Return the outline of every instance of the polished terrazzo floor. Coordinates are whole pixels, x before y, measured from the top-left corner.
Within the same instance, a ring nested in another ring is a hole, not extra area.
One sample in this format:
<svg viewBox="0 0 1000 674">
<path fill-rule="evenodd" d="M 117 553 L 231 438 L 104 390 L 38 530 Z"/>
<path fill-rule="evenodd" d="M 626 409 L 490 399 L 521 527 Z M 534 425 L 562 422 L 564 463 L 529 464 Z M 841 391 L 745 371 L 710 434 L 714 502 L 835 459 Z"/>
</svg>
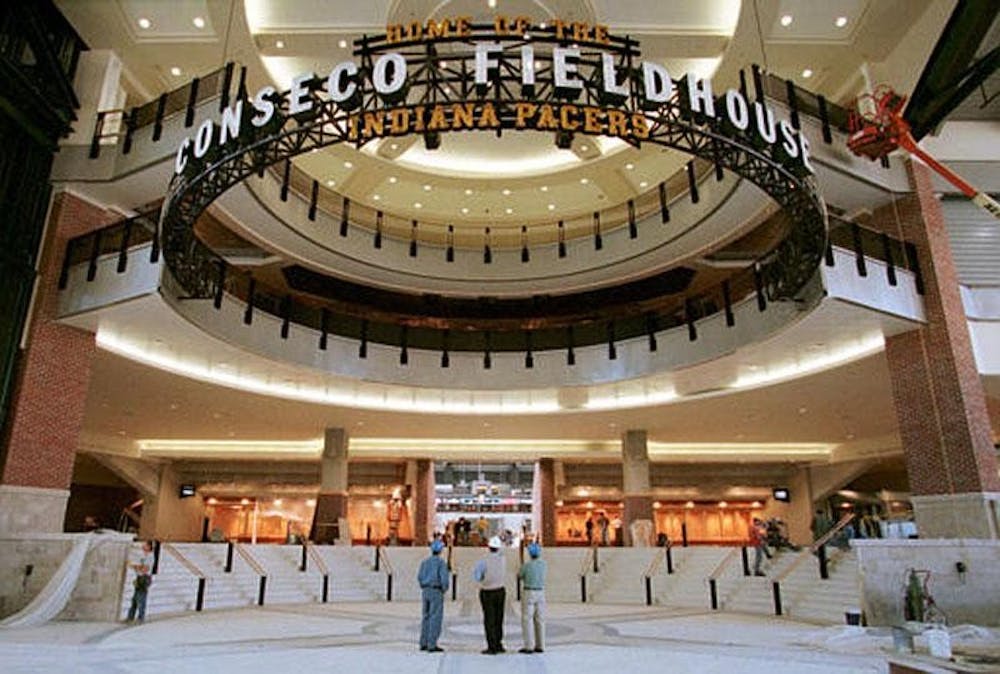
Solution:
<svg viewBox="0 0 1000 674">
<path fill-rule="evenodd" d="M 0 630 L 0 672 L 200 673 L 228 672 L 285 674 L 333 671 L 373 674 L 475 673 L 586 674 L 648 672 L 695 672 L 702 673 L 769 672 L 888 672 L 888 658 L 893 655 L 891 636 L 859 628 L 812 625 L 778 618 L 657 608 L 563 604 L 550 606 L 546 652 L 539 655 L 519 655 L 520 631 L 516 606 L 508 608 L 505 629 L 506 655 L 481 656 L 484 645 L 479 608 L 471 603 L 447 604 L 442 644 L 444 654 L 428 654 L 417 651 L 419 605 L 412 602 L 390 603 L 279 606 L 204 613 L 157 619 L 136 626 L 102 623 L 54 623 L 25 630 Z"/>
</svg>

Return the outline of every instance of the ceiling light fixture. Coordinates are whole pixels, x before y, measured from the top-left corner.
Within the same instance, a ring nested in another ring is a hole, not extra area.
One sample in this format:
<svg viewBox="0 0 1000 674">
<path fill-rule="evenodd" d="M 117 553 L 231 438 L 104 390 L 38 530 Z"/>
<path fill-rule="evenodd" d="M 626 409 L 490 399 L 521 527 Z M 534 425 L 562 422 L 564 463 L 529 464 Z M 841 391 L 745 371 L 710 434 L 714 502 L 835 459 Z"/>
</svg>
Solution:
<svg viewBox="0 0 1000 674">
<path fill-rule="evenodd" d="M 395 184 L 398 182 L 398 178 L 395 176 L 390 176 L 389 179 L 388 179 L 391 184 Z"/>
<path fill-rule="evenodd" d="M 137 22 L 140 28 L 146 30 L 151 29 L 152 23 L 149 18 L 140 17 Z"/>
<path fill-rule="evenodd" d="M 326 181 L 326 185 L 329 187 L 331 187 L 335 186 L 336 182 L 335 180 L 331 179 L 330 179 Z"/>
<path fill-rule="evenodd" d="M 423 190 L 426 191 L 431 191 L 432 187 L 432 186 L 428 184 L 424 184 L 423 186 Z"/>
<path fill-rule="evenodd" d="M 394 151 L 398 150 L 398 146 L 399 147 L 397 143 L 392 143 L 391 145 L 390 143 L 390 148 L 393 152 Z"/>
<path fill-rule="evenodd" d="M 463 214 L 467 214 L 469 213 L 469 209 L 467 207 L 464 207 L 460 209 Z"/>
<path fill-rule="evenodd" d="M 285 43 L 284 41 L 279 39 L 280 40 L 276 40 L 275 45 L 276 49 L 284 49 L 285 47 Z"/>
<path fill-rule="evenodd" d="M 464 194 L 467 195 L 471 195 L 473 194 L 473 190 L 468 188 L 467 187 L 464 191 Z"/>
<path fill-rule="evenodd" d="M 347 46 L 347 41 L 343 39 L 342 39 L 338 41 L 338 47 L 342 49 L 346 48 Z"/>
<path fill-rule="evenodd" d="M 842 28 L 846 26 L 848 22 L 848 18 L 845 16 L 840 16 L 835 20 L 835 24 L 837 28 Z"/>
<path fill-rule="evenodd" d="M 589 183 L 589 179 L 587 178 L 581 178 L 579 183 L 585 185 Z"/>
<path fill-rule="evenodd" d="M 496 8 L 497 4 L 497 0 L 487 0 L 487 4 L 490 9 L 492 9 Z"/>
<path fill-rule="evenodd" d="M 418 202 L 414 202 L 413 207 L 416 209 L 420 209 L 423 207 L 422 203 Z"/>
<path fill-rule="evenodd" d="M 639 187 L 641 188 L 645 188 L 648 186 L 648 182 L 646 181 L 642 181 L 639 183 Z"/>
<path fill-rule="evenodd" d="M 206 23 L 203 17 L 197 16 L 193 18 L 192 22 L 195 27 L 199 29 L 203 29 L 205 27 Z"/>
<path fill-rule="evenodd" d="M 506 188 L 502 190 L 502 194 L 506 196 L 508 196 L 511 194 L 511 190 Z"/>
<path fill-rule="evenodd" d="M 374 201 L 378 201 L 381 199 L 380 195 L 376 194 L 374 194 L 372 198 L 373 198 Z"/>
<path fill-rule="evenodd" d="M 345 161 L 343 164 L 344 168 L 350 169 L 353 168 L 353 163 L 350 161 Z"/>
<path fill-rule="evenodd" d="M 583 152 L 587 152 L 589 150 L 589 146 L 587 145 L 582 145 L 581 147 L 581 151 Z"/>
<path fill-rule="evenodd" d="M 551 211 L 555 209 L 555 205 L 553 204 L 548 204 L 547 208 Z"/>
<path fill-rule="evenodd" d="M 549 188 L 545 185 L 544 185 L 540 187 L 540 191 L 545 192 L 547 192 Z"/>
<path fill-rule="evenodd" d="M 628 170 L 633 170 L 634 168 L 634 164 L 630 163 L 626 163 L 628 164 L 625 164 L 625 169 Z"/>
<path fill-rule="evenodd" d="M 802 77 L 807 79 L 812 77 L 813 73 L 812 69 L 807 68 L 802 71 Z"/>
<path fill-rule="evenodd" d="M 513 209 L 508 207 L 508 208 L 505 209 L 506 214 L 511 215 L 509 214 L 513 214 Z"/>
<path fill-rule="evenodd" d="M 789 26 L 793 21 L 792 15 L 787 14 L 780 17 L 780 24 L 785 27 Z"/>
<path fill-rule="evenodd" d="M 179 76 L 183 73 L 182 72 L 181 68 L 175 66 L 170 68 L 170 74 L 176 77 Z"/>
</svg>

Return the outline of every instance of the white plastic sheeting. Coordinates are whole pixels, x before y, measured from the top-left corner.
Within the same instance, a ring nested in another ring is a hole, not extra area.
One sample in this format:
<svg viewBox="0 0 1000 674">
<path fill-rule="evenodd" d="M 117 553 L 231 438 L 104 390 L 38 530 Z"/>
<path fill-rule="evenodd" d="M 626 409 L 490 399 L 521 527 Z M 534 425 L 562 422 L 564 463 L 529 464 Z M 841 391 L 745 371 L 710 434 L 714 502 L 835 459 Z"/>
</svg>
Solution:
<svg viewBox="0 0 1000 674">
<path fill-rule="evenodd" d="M 66 607 L 75 588 L 83 567 L 84 561 L 92 543 L 96 540 L 95 534 L 77 537 L 70 553 L 45 587 L 27 606 L 17 613 L 0 621 L 0 628 L 25 627 L 33 627 L 41 625 L 53 619 Z"/>
</svg>

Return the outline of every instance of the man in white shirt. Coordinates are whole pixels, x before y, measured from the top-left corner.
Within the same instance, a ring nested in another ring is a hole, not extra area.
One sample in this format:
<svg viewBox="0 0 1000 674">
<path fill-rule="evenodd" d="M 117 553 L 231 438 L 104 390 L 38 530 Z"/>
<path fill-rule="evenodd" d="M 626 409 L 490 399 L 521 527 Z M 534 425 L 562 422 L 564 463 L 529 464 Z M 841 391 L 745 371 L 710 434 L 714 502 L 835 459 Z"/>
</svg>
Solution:
<svg viewBox="0 0 1000 674">
<path fill-rule="evenodd" d="M 499 538 L 495 536 L 488 541 L 489 554 L 477 562 L 473 570 L 473 579 L 481 585 L 479 595 L 484 617 L 484 625 L 488 647 L 481 653 L 493 655 L 505 652 L 502 642 L 505 598 L 506 594 L 504 583 L 505 579 L 505 560 L 501 550 L 502 544 Z"/>
</svg>

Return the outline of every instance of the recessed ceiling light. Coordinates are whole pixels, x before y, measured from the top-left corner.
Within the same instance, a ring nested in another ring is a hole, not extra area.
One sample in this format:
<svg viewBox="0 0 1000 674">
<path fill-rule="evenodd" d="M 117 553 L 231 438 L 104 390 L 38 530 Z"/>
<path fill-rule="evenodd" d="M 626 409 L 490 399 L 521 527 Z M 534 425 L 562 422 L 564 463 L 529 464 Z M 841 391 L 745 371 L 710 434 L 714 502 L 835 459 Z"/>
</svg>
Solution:
<svg viewBox="0 0 1000 674">
<path fill-rule="evenodd" d="M 548 204 L 547 208 L 550 210 L 550 211 L 555 209 L 555 205 L 553 204 Z"/>
<path fill-rule="evenodd" d="M 390 149 L 394 151 L 398 149 L 398 147 L 399 147 L 397 143 L 391 143 L 390 145 Z"/>
<path fill-rule="evenodd" d="M 349 168 L 353 168 L 353 163 L 350 161 L 345 161 L 343 164 L 344 168 L 351 169 Z"/>
<path fill-rule="evenodd" d="M 497 2 L 497 0 L 487 0 L 487 4 L 490 9 L 496 8 Z"/>
<path fill-rule="evenodd" d="M 372 198 L 373 198 L 374 201 L 378 201 L 381 199 L 380 195 L 376 194 L 374 194 Z"/>
<path fill-rule="evenodd" d="M 502 190 L 502 194 L 506 196 L 508 196 L 511 194 L 511 190 L 506 188 Z"/>
<path fill-rule="evenodd" d="M 432 187 L 432 186 L 428 184 L 424 184 L 423 186 L 423 190 L 426 191 L 431 191 Z"/>
<path fill-rule="evenodd" d="M 547 192 L 549 188 L 548 187 L 547 185 L 543 185 L 538 189 L 543 192 Z"/>
<path fill-rule="evenodd" d="M 841 16 L 836 19 L 835 24 L 839 29 L 846 26 L 848 22 L 848 18 L 845 16 Z"/>
<path fill-rule="evenodd" d="M 192 19 L 193 24 L 196 28 L 201 29 L 205 27 L 206 23 L 203 17 L 197 16 Z"/>
<path fill-rule="evenodd" d="M 144 17 L 140 17 L 137 22 L 140 28 L 145 30 L 151 28 L 152 24 L 149 18 Z"/>
<path fill-rule="evenodd" d="M 506 214 L 511 214 L 513 213 L 513 209 L 511 208 L 506 208 L 505 210 Z"/>
<path fill-rule="evenodd" d="M 347 46 L 347 41 L 343 39 L 342 39 L 338 41 L 338 47 L 342 49 L 346 48 Z"/>
<path fill-rule="evenodd" d="M 285 43 L 284 41 L 279 39 L 280 40 L 276 40 L 275 45 L 276 49 L 281 49 L 285 48 Z"/>
<path fill-rule="evenodd" d="M 329 187 L 331 187 L 335 186 L 336 182 L 335 180 L 331 179 L 330 179 L 326 181 L 326 185 Z"/>
<path fill-rule="evenodd" d="M 780 23 L 781 25 L 786 27 L 790 25 L 793 21 L 792 15 L 787 14 L 780 17 Z"/>
<path fill-rule="evenodd" d="M 589 146 L 587 145 L 582 145 L 581 147 L 581 151 L 585 152 L 589 150 Z"/>
<path fill-rule="evenodd" d="M 471 195 L 473 194 L 473 190 L 469 188 L 465 188 L 464 193 L 467 195 Z"/>
<path fill-rule="evenodd" d="M 589 183 L 589 179 L 587 178 L 581 178 L 579 183 L 585 185 Z"/>
<path fill-rule="evenodd" d="M 812 77 L 813 73 L 812 69 L 807 68 L 802 71 L 802 77 L 807 79 Z"/>
<path fill-rule="evenodd" d="M 449 62 L 445 60 L 444 60 L 439 63 L 440 68 L 445 69 L 449 68 L 450 66 Z"/>
<path fill-rule="evenodd" d="M 648 186 L 648 182 L 646 181 L 641 181 L 639 184 L 640 188 L 644 188 Z"/>
<path fill-rule="evenodd" d="M 413 207 L 417 209 L 421 209 L 423 205 L 419 202 L 415 202 L 413 205 Z"/>
<path fill-rule="evenodd" d="M 181 68 L 174 66 L 175 67 L 171 67 L 170 71 L 171 75 L 175 76 L 179 76 L 183 73 L 182 72 Z"/>
<path fill-rule="evenodd" d="M 625 169 L 628 170 L 633 170 L 634 168 L 634 164 L 630 163 L 628 163 L 625 165 Z"/>
<path fill-rule="evenodd" d="M 398 182 L 398 178 L 395 176 L 390 176 L 389 179 L 388 179 L 391 184 L 394 184 Z"/>
<path fill-rule="evenodd" d="M 462 209 L 461 207 L 461 212 L 464 214 L 468 214 L 469 210 L 467 207 L 463 207 Z"/>
<path fill-rule="evenodd" d="M 545 29 L 547 28 L 547 23 L 545 22 L 543 22 L 539 24 L 539 27 L 544 30 Z"/>
</svg>

